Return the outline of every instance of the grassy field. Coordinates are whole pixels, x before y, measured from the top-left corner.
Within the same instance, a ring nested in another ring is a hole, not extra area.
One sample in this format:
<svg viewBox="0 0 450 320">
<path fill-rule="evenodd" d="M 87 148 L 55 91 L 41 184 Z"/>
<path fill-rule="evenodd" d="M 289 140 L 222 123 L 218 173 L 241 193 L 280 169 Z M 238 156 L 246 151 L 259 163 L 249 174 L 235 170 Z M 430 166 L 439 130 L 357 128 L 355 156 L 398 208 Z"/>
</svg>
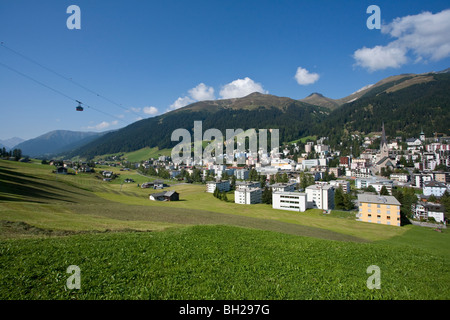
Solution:
<svg viewBox="0 0 450 320">
<path fill-rule="evenodd" d="M 91 174 L 57 175 L 51 173 L 52 166 L 0 161 L 0 299 L 293 299 L 450 299 L 450 262 L 449 233 L 410 225 L 402 227 L 376 225 L 356 221 L 353 213 L 335 211 L 326 216 L 318 210 L 296 213 L 273 209 L 266 204 L 247 206 L 218 200 L 205 191 L 204 185 L 178 184 L 173 181 L 168 189 L 180 192 L 181 202 L 153 202 L 148 199 L 148 194 L 157 190 L 137 188 L 138 183 L 153 180 L 134 171 L 126 172 L 110 167 L 120 175 L 116 181 L 107 183 Z M 68 265 L 78 265 L 82 273 L 82 290 L 70 290 L 65 287 Z M 366 287 L 366 268 L 376 264 L 381 270 L 381 290 L 371 290 Z M 124 178 L 133 178 L 137 183 L 123 184 Z"/>
<path fill-rule="evenodd" d="M 122 159 L 132 162 L 138 162 L 147 160 L 151 158 L 157 158 L 162 155 L 167 156 L 171 156 L 171 149 L 163 149 L 159 150 L 157 146 L 152 148 L 147 147 L 132 152 L 122 153 L 110 154 L 99 156 L 94 158 L 94 160 L 98 160 L 120 155 Z"/>
</svg>

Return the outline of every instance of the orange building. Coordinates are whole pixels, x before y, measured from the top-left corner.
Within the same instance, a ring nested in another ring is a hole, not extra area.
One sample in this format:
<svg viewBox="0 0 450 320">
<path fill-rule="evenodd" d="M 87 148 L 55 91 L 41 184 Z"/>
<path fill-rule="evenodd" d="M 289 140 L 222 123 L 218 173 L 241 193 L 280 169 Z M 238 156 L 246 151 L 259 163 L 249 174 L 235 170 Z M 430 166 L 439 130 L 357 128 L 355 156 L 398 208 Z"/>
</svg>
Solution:
<svg viewBox="0 0 450 320">
<path fill-rule="evenodd" d="M 358 221 L 361 221 L 396 226 L 400 226 L 400 208 L 401 204 L 395 197 L 391 196 L 384 196 L 369 194 L 359 194 L 358 199 L 359 211 L 357 215 Z"/>
</svg>

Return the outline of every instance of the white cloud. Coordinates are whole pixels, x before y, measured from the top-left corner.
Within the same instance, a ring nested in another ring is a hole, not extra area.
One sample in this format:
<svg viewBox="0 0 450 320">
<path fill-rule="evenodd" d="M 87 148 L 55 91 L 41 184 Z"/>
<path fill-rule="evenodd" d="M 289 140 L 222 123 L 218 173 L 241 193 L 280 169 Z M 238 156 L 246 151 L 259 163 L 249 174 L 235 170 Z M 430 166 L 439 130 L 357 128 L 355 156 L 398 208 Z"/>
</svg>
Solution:
<svg viewBox="0 0 450 320">
<path fill-rule="evenodd" d="M 215 99 L 214 92 L 214 88 L 208 86 L 201 82 L 200 84 L 193 88 L 188 91 L 189 95 L 188 96 L 180 97 L 171 105 L 169 107 L 168 111 L 178 109 L 192 103 L 199 101 L 207 100 L 211 100 Z"/>
<path fill-rule="evenodd" d="M 185 106 L 191 103 L 195 102 L 196 101 L 187 96 L 183 97 L 179 97 L 173 104 L 169 106 L 169 110 L 175 110 Z"/>
<path fill-rule="evenodd" d="M 356 50 L 353 56 L 356 61 L 356 65 L 369 69 L 371 71 L 379 70 L 392 67 L 396 68 L 407 63 L 409 61 L 414 61 L 414 63 L 424 62 L 425 64 L 428 60 L 435 61 L 450 57 L 450 9 L 434 14 L 430 12 L 423 12 L 419 14 L 396 18 L 391 23 L 382 26 L 381 32 L 385 34 L 389 34 L 394 40 L 385 46 L 379 45 L 373 48 L 364 48 Z M 413 54 L 412 60 L 408 58 L 407 53 Z"/>
<path fill-rule="evenodd" d="M 376 46 L 373 48 L 368 48 L 364 47 L 355 51 L 354 56 L 355 61 L 356 59 L 356 64 L 365 68 L 372 72 L 373 71 L 380 70 L 388 68 L 398 68 L 407 62 L 406 51 L 404 48 L 393 46 Z"/>
<path fill-rule="evenodd" d="M 269 93 L 263 89 L 262 84 L 254 82 L 251 78 L 247 77 L 243 79 L 238 79 L 231 82 L 223 86 L 220 92 L 221 97 L 224 99 L 244 97 L 254 92 Z"/>
<path fill-rule="evenodd" d="M 189 93 L 192 99 L 199 101 L 207 100 L 211 100 L 215 99 L 214 92 L 214 88 L 206 86 L 204 83 L 200 83 L 200 84 L 193 88 L 189 90 Z"/>
<path fill-rule="evenodd" d="M 93 126 L 89 126 L 84 129 L 95 130 L 103 130 L 111 126 L 117 125 L 119 121 L 115 120 L 111 122 L 108 122 L 104 121 L 98 124 Z"/>
<path fill-rule="evenodd" d="M 156 107 L 152 106 L 147 106 L 149 107 L 144 107 L 143 109 L 143 113 L 149 115 L 156 115 L 158 113 L 158 109 Z"/>
<path fill-rule="evenodd" d="M 319 80 L 320 77 L 319 74 L 315 73 L 311 73 L 307 70 L 301 67 L 298 67 L 295 77 L 296 80 L 299 85 L 307 85 L 312 84 Z"/>
</svg>

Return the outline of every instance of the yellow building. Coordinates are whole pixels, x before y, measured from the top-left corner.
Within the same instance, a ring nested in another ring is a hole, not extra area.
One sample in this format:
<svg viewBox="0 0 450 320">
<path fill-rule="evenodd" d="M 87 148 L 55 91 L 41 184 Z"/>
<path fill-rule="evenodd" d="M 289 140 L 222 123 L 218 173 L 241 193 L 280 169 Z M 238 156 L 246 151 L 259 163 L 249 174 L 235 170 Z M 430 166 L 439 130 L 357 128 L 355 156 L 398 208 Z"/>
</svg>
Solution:
<svg viewBox="0 0 450 320">
<path fill-rule="evenodd" d="M 400 226 L 400 208 L 401 204 L 395 197 L 391 196 L 384 196 L 369 194 L 359 194 L 358 197 L 359 211 L 357 215 L 359 221 L 369 222 L 374 223 L 397 226 Z"/>
</svg>

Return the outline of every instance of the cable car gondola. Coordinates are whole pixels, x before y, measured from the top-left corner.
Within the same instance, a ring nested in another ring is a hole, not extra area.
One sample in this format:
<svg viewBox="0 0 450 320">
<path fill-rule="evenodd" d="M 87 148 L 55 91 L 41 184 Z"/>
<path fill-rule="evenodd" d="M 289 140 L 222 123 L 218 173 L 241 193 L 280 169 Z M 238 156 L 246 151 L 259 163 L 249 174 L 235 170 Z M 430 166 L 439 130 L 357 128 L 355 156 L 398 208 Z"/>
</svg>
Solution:
<svg viewBox="0 0 450 320">
<path fill-rule="evenodd" d="M 76 111 L 83 111 L 84 110 L 82 106 L 81 107 L 81 102 L 77 101 L 79 104 L 76 108 Z"/>
</svg>

